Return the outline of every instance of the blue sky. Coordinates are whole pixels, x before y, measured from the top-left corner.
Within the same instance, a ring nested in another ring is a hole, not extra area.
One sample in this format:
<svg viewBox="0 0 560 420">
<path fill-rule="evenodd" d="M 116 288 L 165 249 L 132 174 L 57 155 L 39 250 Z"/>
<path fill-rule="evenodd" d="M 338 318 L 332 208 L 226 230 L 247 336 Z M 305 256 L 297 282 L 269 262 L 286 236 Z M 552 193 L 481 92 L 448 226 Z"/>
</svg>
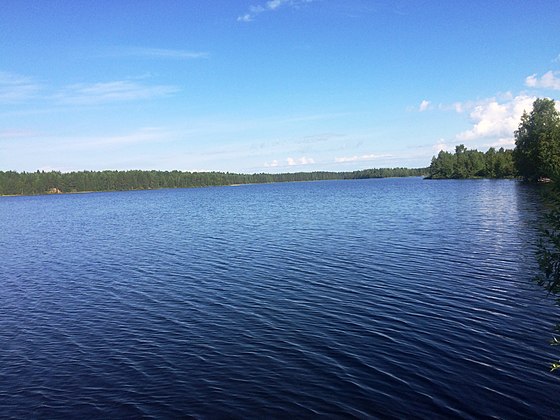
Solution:
<svg viewBox="0 0 560 420">
<path fill-rule="evenodd" d="M 455 0 L 451 1 L 407 0 L 100 0 L 4 0 L 0 18 L 0 170 L 56 170 L 153 169 L 166 170 L 254 172 L 337 171 L 396 166 L 420 167 L 429 165 L 431 157 L 440 150 L 452 150 L 461 142 L 469 148 L 513 147 L 513 133 L 525 108 L 528 112 L 535 97 L 560 98 L 560 2 L 556 0 Z"/>
</svg>

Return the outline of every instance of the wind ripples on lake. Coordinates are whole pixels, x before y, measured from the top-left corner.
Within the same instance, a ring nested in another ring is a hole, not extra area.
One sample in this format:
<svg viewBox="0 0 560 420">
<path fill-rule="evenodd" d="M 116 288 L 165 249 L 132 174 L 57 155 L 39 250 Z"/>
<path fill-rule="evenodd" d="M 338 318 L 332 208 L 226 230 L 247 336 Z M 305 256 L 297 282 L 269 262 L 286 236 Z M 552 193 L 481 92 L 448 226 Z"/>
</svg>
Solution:
<svg viewBox="0 0 560 420">
<path fill-rule="evenodd" d="M 558 380 L 547 372 L 547 364 L 556 357 L 547 344 L 557 311 L 544 292 L 533 284 L 538 195 L 534 188 L 510 181 L 424 181 L 419 178 L 239 186 L 199 189 L 56 196 L 0 198 L 0 214 L 5 226 L 0 237 L 2 259 L 0 291 L 0 406 L 7 417 L 179 417 L 274 417 L 322 415 L 368 417 L 551 417 L 558 414 Z"/>
</svg>

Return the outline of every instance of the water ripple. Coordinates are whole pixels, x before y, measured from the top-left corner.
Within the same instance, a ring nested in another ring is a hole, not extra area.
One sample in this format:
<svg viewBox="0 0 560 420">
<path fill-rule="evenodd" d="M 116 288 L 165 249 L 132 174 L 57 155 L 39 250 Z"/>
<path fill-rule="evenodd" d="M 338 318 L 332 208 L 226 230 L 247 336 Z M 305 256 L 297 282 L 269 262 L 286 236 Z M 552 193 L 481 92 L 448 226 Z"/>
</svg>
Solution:
<svg viewBox="0 0 560 420">
<path fill-rule="evenodd" d="M 529 280 L 535 272 L 534 253 L 538 200 L 536 192 L 514 182 L 424 182 L 418 178 L 246 186 L 242 187 L 0 199 L 0 216 L 9 221 L 1 237 L 0 336 L 0 405 L 5 417 L 155 417 L 356 417 L 405 418 L 556 417 L 560 406 L 554 396 L 560 389 L 557 380 L 546 372 L 546 363 L 554 357 L 547 344 L 555 308 Z"/>
</svg>

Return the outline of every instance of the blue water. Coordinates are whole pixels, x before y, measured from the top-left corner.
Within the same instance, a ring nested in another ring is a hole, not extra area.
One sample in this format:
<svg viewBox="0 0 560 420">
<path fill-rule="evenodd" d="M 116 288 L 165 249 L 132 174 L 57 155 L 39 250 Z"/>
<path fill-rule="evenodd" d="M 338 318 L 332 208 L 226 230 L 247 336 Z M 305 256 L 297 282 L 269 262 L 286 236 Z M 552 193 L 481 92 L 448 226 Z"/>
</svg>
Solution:
<svg viewBox="0 0 560 420">
<path fill-rule="evenodd" d="M 453 417 L 551 418 L 560 414 L 560 378 L 548 372 L 548 364 L 559 356 L 548 343 L 560 312 L 543 290 L 529 281 L 536 271 L 534 255 L 540 207 L 537 189 L 512 181 L 429 181 L 413 178 L 352 181 L 334 181 L 133 192 L 0 198 L 0 416 L 21 418 L 248 417 L 327 416 L 448 418 Z"/>
</svg>

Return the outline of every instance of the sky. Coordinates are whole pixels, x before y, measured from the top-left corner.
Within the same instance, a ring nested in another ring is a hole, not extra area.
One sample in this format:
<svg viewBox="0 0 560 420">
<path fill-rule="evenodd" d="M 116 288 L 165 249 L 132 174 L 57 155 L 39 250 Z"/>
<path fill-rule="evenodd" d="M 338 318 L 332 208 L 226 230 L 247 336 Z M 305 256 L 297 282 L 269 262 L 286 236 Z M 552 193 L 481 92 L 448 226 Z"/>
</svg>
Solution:
<svg viewBox="0 0 560 420">
<path fill-rule="evenodd" d="M 524 110 L 529 112 L 536 97 L 560 98 L 560 0 L 216 0 L 3 0 L 0 16 L 0 171 L 156 170 L 258 172 L 341 171 L 386 167 L 426 167 L 440 150 L 453 151 L 458 144 L 484 151 L 491 147 L 514 148 L 514 133 Z"/>
</svg>

